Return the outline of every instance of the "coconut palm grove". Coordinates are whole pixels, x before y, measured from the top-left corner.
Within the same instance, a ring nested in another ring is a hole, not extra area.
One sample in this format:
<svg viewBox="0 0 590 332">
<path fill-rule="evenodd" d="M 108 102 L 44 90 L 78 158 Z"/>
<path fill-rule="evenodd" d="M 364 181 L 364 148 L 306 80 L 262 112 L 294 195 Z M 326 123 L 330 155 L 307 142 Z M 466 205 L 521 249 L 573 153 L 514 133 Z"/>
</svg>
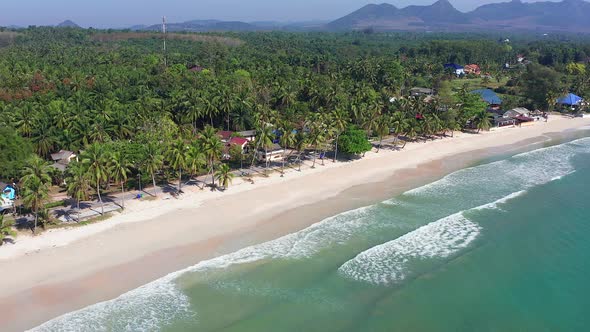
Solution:
<svg viewBox="0 0 590 332">
<path fill-rule="evenodd" d="M 590 39 L 573 36 L 417 33 L 376 33 L 370 30 L 344 33 L 305 32 L 175 33 L 140 32 L 70 28 L 32 27 L 17 30 L 0 29 L 0 179 L 16 189 L 15 214 L 34 216 L 26 226 L 34 231 L 60 222 L 48 211 L 57 204 L 77 205 L 92 200 L 101 204 L 105 196 L 144 187 L 147 194 L 157 196 L 159 187 L 168 186 L 177 196 L 188 181 L 199 176 L 210 176 L 201 186 L 223 191 L 230 186 L 232 179 L 251 167 L 262 169 L 263 177 L 287 167 L 300 167 L 302 159 L 310 160 L 314 167 L 325 160 L 360 158 L 371 149 L 379 150 L 385 138 L 401 149 L 407 141 L 437 139 L 461 130 L 477 133 L 495 126 L 489 104 L 472 90 L 489 89 L 502 99 L 501 109 L 524 107 L 544 112 L 573 110 L 555 102 L 568 93 L 590 99 L 590 83 L 586 67 L 590 53 Z M 11 217 L 3 218 L 0 237 L 8 234 Z M 447 64 L 470 65 L 470 70 L 459 73 Z M 279 147 L 283 151 L 277 159 L 272 156 Z M 60 200 L 52 199 L 60 193 L 68 197 Z"/>
</svg>

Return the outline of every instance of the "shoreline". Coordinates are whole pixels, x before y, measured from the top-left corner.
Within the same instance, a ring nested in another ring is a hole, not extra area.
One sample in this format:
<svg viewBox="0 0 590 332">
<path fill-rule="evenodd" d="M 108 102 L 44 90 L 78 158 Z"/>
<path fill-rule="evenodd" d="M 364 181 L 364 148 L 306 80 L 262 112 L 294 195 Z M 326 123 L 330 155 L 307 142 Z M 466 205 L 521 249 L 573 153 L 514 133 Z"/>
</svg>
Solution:
<svg viewBox="0 0 590 332">
<path fill-rule="evenodd" d="M 256 179 L 256 185 L 242 184 L 230 187 L 226 193 L 199 192 L 188 195 L 177 201 L 159 201 L 142 203 L 138 213 L 134 207 L 125 213 L 103 222 L 79 228 L 81 233 L 88 227 L 110 224 L 64 239 L 62 244 L 43 248 L 28 254 L 26 250 L 1 255 L 4 248 L 0 248 L 0 267 L 11 273 L 3 277 L 3 288 L 0 292 L 0 308 L 6 313 L 0 322 L 3 331 L 20 330 L 36 326 L 52 318 L 94 303 L 110 299 L 169 273 L 217 256 L 254 244 L 264 242 L 297 231 L 334 214 L 375 203 L 417 186 L 431 182 L 453 171 L 488 157 L 530 149 L 532 145 L 543 144 L 553 137 L 558 138 L 590 125 L 589 119 L 568 119 L 556 117 L 548 122 L 521 128 L 508 128 L 477 135 L 461 134 L 456 137 L 422 143 L 411 143 L 403 150 L 367 154 L 366 158 L 354 162 L 333 164 L 329 160 L 325 166 L 299 173 L 290 171 L 283 179 L 276 174 L 270 178 Z"/>
</svg>

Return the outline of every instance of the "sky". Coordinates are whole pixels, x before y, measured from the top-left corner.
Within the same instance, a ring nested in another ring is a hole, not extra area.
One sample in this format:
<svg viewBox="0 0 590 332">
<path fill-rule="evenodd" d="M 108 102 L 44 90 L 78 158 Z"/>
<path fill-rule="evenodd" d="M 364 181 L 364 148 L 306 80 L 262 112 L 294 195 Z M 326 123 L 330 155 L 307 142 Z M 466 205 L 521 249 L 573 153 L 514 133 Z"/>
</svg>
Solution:
<svg viewBox="0 0 590 332">
<path fill-rule="evenodd" d="M 378 3 L 387 2 L 402 8 L 411 4 L 428 5 L 436 0 L 383 0 L 379 1 L 361 0 L 0 0 L 0 26 L 54 25 L 69 19 L 84 27 L 113 28 L 126 27 L 138 24 L 157 24 L 165 15 L 169 22 L 181 22 L 196 19 L 210 19 L 250 21 L 292 21 L 333 20 L 345 15 L 369 3 Z M 449 0 L 460 11 L 469 11 L 482 4 L 493 2 L 504 2 L 510 0 Z M 523 2 L 534 2 L 534 0 L 526 0 Z"/>
</svg>

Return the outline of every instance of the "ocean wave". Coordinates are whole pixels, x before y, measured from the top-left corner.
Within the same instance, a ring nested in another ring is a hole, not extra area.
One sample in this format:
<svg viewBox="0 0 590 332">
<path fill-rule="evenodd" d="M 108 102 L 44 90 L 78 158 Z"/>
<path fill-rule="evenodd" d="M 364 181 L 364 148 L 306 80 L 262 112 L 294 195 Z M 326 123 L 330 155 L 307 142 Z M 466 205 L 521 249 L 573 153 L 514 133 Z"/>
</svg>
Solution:
<svg viewBox="0 0 590 332">
<path fill-rule="evenodd" d="M 155 331 L 177 319 L 196 319 L 196 315 L 190 308 L 189 298 L 181 292 L 171 281 L 183 272 L 179 271 L 124 294 L 113 300 L 100 303 L 64 315 L 47 322 L 31 330 L 35 332 L 49 332 L 58 331 L 62 332 L 103 331 Z"/>
<path fill-rule="evenodd" d="M 472 244 L 480 234 L 481 226 L 465 217 L 465 213 L 469 211 L 487 209 L 499 209 L 499 204 L 504 204 L 510 200 L 523 195 L 526 191 L 518 191 L 493 202 L 468 210 L 459 212 L 423 226 L 413 231 L 386 243 L 378 245 L 362 252 L 352 259 L 344 263 L 338 270 L 345 277 L 359 281 L 375 284 L 389 284 L 399 282 L 407 278 L 411 274 L 417 272 L 412 270 L 412 266 L 423 261 L 431 259 L 444 259 L 455 255 Z"/>
<path fill-rule="evenodd" d="M 563 177 L 575 172 L 575 167 L 572 162 L 574 156 L 581 153 L 590 153 L 590 138 L 585 138 L 574 141 L 519 154 L 506 159 L 463 169 L 448 175 L 439 180 L 415 189 L 408 191 L 397 199 L 417 199 L 429 203 L 433 203 L 451 195 L 465 198 L 459 205 L 450 206 L 448 212 L 460 210 L 488 202 L 515 190 L 522 191 Z"/>
<path fill-rule="evenodd" d="M 524 194 L 528 191 L 524 190 L 523 191 L 519 191 L 511 194 L 492 203 L 487 204 L 471 209 L 474 210 L 497 209 L 499 209 L 499 205 L 502 204 L 507 203 L 508 201 L 513 199 L 524 195 Z"/>
<path fill-rule="evenodd" d="M 236 265 L 250 263 L 267 259 L 287 258 L 292 259 L 308 258 L 322 249 L 344 242 L 370 223 L 373 206 L 353 210 L 328 218 L 305 229 L 268 242 L 244 248 L 233 253 L 217 257 L 176 272 L 124 294 L 115 299 L 95 304 L 79 310 L 58 317 L 31 330 L 35 332 L 58 331 L 146 331 L 158 330 L 173 321 L 182 318 L 196 319 L 197 315 L 192 311 L 189 299 L 176 284 L 178 277 L 187 273 L 202 272 L 221 269 Z"/>
</svg>

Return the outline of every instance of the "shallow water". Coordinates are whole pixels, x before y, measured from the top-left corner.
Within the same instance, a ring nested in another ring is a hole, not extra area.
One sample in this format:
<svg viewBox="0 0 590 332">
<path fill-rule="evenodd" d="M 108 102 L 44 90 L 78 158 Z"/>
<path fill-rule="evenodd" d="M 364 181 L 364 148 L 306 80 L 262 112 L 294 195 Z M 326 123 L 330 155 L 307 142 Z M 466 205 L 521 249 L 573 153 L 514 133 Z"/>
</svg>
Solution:
<svg viewBox="0 0 590 332">
<path fill-rule="evenodd" d="M 509 330 L 562 331 L 579 331 L 590 325 L 590 318 L 587 314 L 590 290 L 586 278 L 590 273 L 590 260 L 586 259 L 590 248 L 590 210 L 585 207 L 590 198 L 587 187 L 590 182 L 590 137 L 459 170 L 441 179 L 381 203 L 337 215 L 296 233 L 201 263 L 134 290 L 114 300 L 97 304 L 55 319 L 35 329 L 39 331 L 268 331 L 501 331 Z"/>
</svg>

